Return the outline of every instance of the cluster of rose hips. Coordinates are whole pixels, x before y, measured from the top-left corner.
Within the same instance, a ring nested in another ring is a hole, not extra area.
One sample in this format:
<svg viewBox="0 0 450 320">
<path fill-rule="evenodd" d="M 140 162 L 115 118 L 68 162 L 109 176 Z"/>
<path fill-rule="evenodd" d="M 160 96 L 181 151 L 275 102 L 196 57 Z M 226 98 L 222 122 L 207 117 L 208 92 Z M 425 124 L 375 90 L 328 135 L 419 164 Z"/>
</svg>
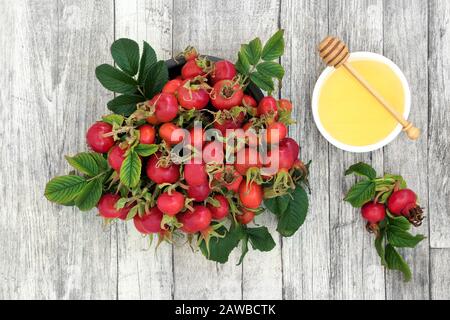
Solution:
<svg viewBox="0 0 450 320">
<path fill-rule="evenodd" d="M 423 210 L 417 203 L 417 196 L 411 189 L 402 189 L 400 190 L 396 187 L 393 192 L 389 197 L 386 204 L 380 203 L 376 200 L 367 203 L 361 208 L 362 217 L 368 222 L 367 226 L 367 230 L 376 232 L 378 228 L 378 224 L 386 219 L 386 209 L 395 216 L 404 216 L 416 227 L 422 225 L 423 215 Z"/>
<path fill-rule="evenodd" d="M 151 192 L 150 206 L 146 206 L 145 214 L 137 214 L 133 218 L 136 229 L 143 234 L 157 234 L 168 235 L 177 228 L 187 234 L 204 234 L 213 233 L 213 221 L 220 222 L 227 218 L 244 225 L 252 222 L 261 209 L 263 198 L 281 195 L 294 186 L 296 178 L 305 173 L 305 167 L 299 159 L 299 145 L 292 139 L 287 137 L 292 105 L 287 99 L 278 100 L 270 96 L 264 97 L 259 103 L 251 96 L 246 93 L 247 80 L 243 79 L 231 62 L 225 60 L 214 62 L 199 56 L 195 50 L 189 50 L 185 55 L 186 62 L 182 68 L 181 75 L 169 81 L 159 93 L 149 101 L 139 105 L 137 111 L 127 120 L 145 120 L 145 124 L 118 129 L 105 122 L 97 122 L 87 132 L 87 143 L 93 151 L 107 155 L 109 165 L 119 174 L 129 146 L 129 139 L 122 137 L 133 132 L 141 144 L 159 146 L 158 152 L 142 160 L 145 167 L 145 177 L 141 178 Z M 193 114 L 217 130 L 226 140 L 235 129 L 245 133 L 240 144 L 234 145 L 231 152 L 239 161 L 230 164 L 225 160 L 229 146 L 221 140 L 205 141 L 205 129 L 193 127 L 193 122 L 180 122 L 180 117 L 190 118 Z M 103 194 L 97 206 L 101 216 L 108 219 L 127 219 L 133 205 L 132 201 L 120 207 L 117 202 L 124 197 L 117 192 Z M 201 150 L 202 161 L 189 160 L 178 164 L 169 156 L 173 147 L 183 142 L 193 150 Z M 264 155 L 257 149 L 261 139 L 270 147 Z M 259 139 L 250 140 L 251 132 Z"/>
</svg>

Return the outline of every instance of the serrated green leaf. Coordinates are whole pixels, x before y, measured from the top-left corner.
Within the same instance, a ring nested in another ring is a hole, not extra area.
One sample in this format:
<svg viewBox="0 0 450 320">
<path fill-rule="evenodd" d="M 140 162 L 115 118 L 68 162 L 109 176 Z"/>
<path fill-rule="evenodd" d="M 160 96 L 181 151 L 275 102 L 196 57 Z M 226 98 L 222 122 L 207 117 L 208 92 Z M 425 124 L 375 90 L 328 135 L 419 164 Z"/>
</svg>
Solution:
<svg viewBox="0 0 450 320">
<path fill-rule="evenodd" d="M 307 214 L 309 205 L 309 200 L 306 192 L 299 184 L 292 194 L 293 198 L 290 200 L 289 205 L 287 210 L 279 216 L 277 230 L 282 236 L 287 237 L 294 235 L 297 230 L 303 225 L 306 219 Z"/>
<path fill-rule="evenodd" d="M 412 275 L 409 267 L 402 257 L 397 251 L 394 247 L 388 244 L 386 247 L 385 252 L 386 262 L 389 269 L 401 271 L 403 274 L 406 282 L 411 280 Z"/>
<path fill-rule="evenodd" d="M 265 203 L 266 208 L 276 215 L 279 216 L 285 212 L 288 208 L 291 198 L 289 194 L 285 195 L 273 198 L 267 199 L 264 200 L 264 205 Z"/>
<path fill-rule="evenodd" d="M 246 231 L 247 234 L 250 242 L 253 248 L 253 249 L 265 252 L 270 251 L 274 248 L 276 244 L 268 230 L 267 227 L 260 227 L 258 228 L 247 228 Z"/>
<path fill-rule="evenodd" d="M 404 231 L 409 231 L 411 228 L 411 224 L 406 217 L 402 216 L 393 216 L 389 211 L 388 214 L 389 219 L 388 217 L 389 226 L 394 226 L 399 228 Z"/>
<path fill-rule="evenodd" d="M 168 73 L 168 69 L 166 63 L 163 61 L 159 61 L 150 67 L 145 77 L 144 84 L 144 91 L 146 98 L 150 99 L 158 93 L 161 92 L 164 86 L 168 81 L 169 76 Z"/>
<path fill-rule="evenodd" d="M 105 171 L 110 169 L 107 161 L 103 155 L 98 153 L 93 152 L 92 151 L 91 156 L 96 162 L 101 172 Z"/>
<path fill-rule="evenodd" d="M 139 145 L 135 147 L 134 151 L 143 157 L 148 157 L 154 154 L 158 151 L 159 147 L 158 145 L 152 144 L 151 145 L 147 144 L 139 144 Z"/>
<path fill-rule="evenodd" d="M 115 125 L 122 126 L 123 123 L 125 119 L 124 116 L 123 116 L 119 114 L 112 114 L 102 117 L 102 121 L 112 125 Z"/>
<path fill-rule="evenodd" d="M 139 66 L 139 45 L 134 41 L 130 39 L 122 38 L 117 40 L 112 44 L 111 49 L 111 53 L 114 60 L 117 65 L 120 69 L 126 73 L 131 76 L 135 76 L 138 72 Z"/>
<path fill-rule="evenodd" d="M 283 67 L 278 63 L 274 62 L 268 62 L 263 62 L 257 65 L 256 68 L 259 73 L 267 77 L 276 78 L 280 80 L 284 77 L 285 72 Z"/>
<path fill-rule="evenodd" d="M 425 239 L 425 236 L 419 234 L 414 236 L 408 232 L 403 230 L 399 227 L 393 225 L 389 225 L 387 229 L 387 237 L 389 244 L 395 247 L 400 248 L 412 248 L 416 247 L 418 243 Z"/>
<path fill-rule="evenodd" d="M 135 95 L 121 95 L 108 102 L 107 106 L 109 110 L 117 114 L 125 116 L 129 116 L 134 112 L 135 112 L 137 108 L 137 104 L 146 100 L 143 96 Z"/>
<path fill-rule="evenodd" d="M 248 244 L 248 236 L 249 235 L 245 234 L 242 239 L 241 242 L 241 255 L 238 264 L 237 264 L 238 266 L 242 264 L 244 260 L 245 257 L 249 251 Z"/>
<path fill-rule="evenodd" d="M 386 260 L 385 257 L 385 251 L 384 240 L 385 234 L 383 230 L 380 230 L 380 234 L 379 235 L 375 240 L 375 247 L 378 254 L 380 258 L 381 263 L 383 266 L 387 266 Z"/>
<path fill-rule="evenodd" d="M 130 188 L 136 187 L 140 180 L 142 165 L 141 159 L 140 159 L 138 154 L 134 151 L 131 151 L 128 155 L 123 162 L 120 172 L 120 181 L 126 186 Z"/>
<path fill-rule="evenodd" d="M 93 156 L 92 157 L 91 153 L 86 152 L 84 153 L 80 153 L 74 156 L 75 157 L 70 157 L 66 156 L 66 159 L 71 166 L 80 172 L 87 175 L 91 177 L 98 175 L 100 171 L 100 169 L 97 162 Z"/>
<path fill-rule="evenodd" d="M 255 65 L 260 61 L 262 50 L 262 44 L 260 39 L 259 38 L 255 38 L 247 44 L 242 45 L 241 50 L 242 53 L 244 54 L 248 61 L 251 65 Z"/>
<path fill-rule="evenodd" d="M 374 168 L 365 163 L 361 162 L 355 164 L 351 166 L 346 170 L 345 175 L 356 174 L 362 176 L 364 176 L 370 179 L 375 179 L 377 174 Z"/>
<path fill-rule="evenodd" d="M 144 41 L 143 46 L 143 52 L 141 57 L 139 71 L 138 80 L 139 84 L 144 85 L 145 75 L 147 75 L 152 66 L 157 62 L 157 56 L 154 50 L 148 43 Z"/>
<path fill-rule="evenodd" d="M 363 180 L 354 185 L 349 191 L 347 195 L 344 200 L 349 202 L 353 207 L 360 208 L 366 203 L 371 200 L 375 197 L 375 183 L 369 180 Z"/>
<path fill-rule="evenodd" d="M 204 241 L 200 244 L 200 248 L 204 256 L 209 260 L 221 263 L 223 264 L 227 262 L 230 254 L 238 245 L 241 240 L 245 235 L 241 226 L 233 228 L 229 232 L 224 226 L 216 230 L 219 234 L 225 234 L 225 238 L 211 238 L 209 245 L 209 255 Z"/>
<path fill-rule="evenodd" d="M 136 92 L 137 88 L 137 82 L 131 77 L 122 71 L 113 67 L 113 66 L 107 64 L 103 64 L 96 68 L 96 74 L 97 78 L 104 87 L 109 90 L 115 92 L 125 94 L 132 94 Z"/>
<path fill-rule="evenodd" d="M 271 61 L 276 59 L 282 56 L 284 52 L 285 45 L 284 40 L 284 30 L 280 29 L 282 30 L 277 31 L 266 43 L 263 49 L 262 54 L 262 59 L 266 61 Z"/>
<path fill-rule="evenodd" d="M 86 184 L 85 178 L 79 176 L 73 175 L 64 176 L 56 177 L 48 182 L 46 186 L 44 195 L 49 201 L 64 205 L 69 205 L 75 198 L 79 194 Z"/>
<path fill-rule="evenodd" d="M 258 72 L 255 72 L 250 75 L 250 80 L 258 87 L 263 90 L 267 92 L 271 92 L 274 91 L 274 84 L 273 80 L 269 77 L 263 75 Z"/>
<path fill-rule="evenodd" d="M 101 197 L 103 189 L 101 177 L 96 179 L 92 180 L 85 185 L 82 190 L 79 194 L 75 199 L 75 203 L 78 208 L 82 211 L 88 211 L 95 207 L 98 203 Z"/>
<path fill-rule="evenodd" d="M 246 55 L 241 50 L 238 54 L 238 60 L 235 66 L 238 72 L 244 75 L 248 75 L 250 71 L 250 64 L 248 60 Z"/>
</svg>

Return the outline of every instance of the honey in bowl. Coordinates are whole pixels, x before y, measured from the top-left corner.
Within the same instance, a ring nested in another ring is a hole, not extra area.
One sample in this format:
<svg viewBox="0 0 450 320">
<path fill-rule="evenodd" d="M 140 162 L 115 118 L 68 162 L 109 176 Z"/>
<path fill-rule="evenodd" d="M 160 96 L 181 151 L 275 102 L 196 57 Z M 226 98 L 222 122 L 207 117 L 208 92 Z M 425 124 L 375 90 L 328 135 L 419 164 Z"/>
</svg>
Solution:
<svg viewBox="0 0 450 320">
<path fill-rule="evenodd" d="M 374 150 L 390 142 L 400 131 L 401 127 L 395 119 L 344 67 L 336 69 L 330 68 L 324 72 L 315 89 L 313 105 L 316 123 L 319 122 L 318 126 L 324 136 L 331 142 L 342 149 L 357 152 Z M 400 70 L 390 60 L 378 55 L 366 53 L 356 53 L 351 55 L 348 63 L 378 91 L 398 112 L 406 117 L 409 110 L 409 95 L 406 80 Z"/>
</svg>

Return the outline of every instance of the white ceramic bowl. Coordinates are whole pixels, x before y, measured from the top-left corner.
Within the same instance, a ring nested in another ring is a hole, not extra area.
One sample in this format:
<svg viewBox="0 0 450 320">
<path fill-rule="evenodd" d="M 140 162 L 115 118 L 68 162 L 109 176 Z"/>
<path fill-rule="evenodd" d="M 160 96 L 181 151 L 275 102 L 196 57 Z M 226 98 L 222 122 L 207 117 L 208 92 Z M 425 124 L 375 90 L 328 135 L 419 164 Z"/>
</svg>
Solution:
<svg viewBox="0 0 450 320">
<path fill-rule="evenodd" d="M 321 89 L 327 78 L 336 70 L 332 67 L 327 67 L 322 73 L 315 85 L 312 100 L 312 108 L 314 120 L 321 134 L 332 144 L 338 148 L 346 151 L 358 153 L 365 152 L 370 152 L 379 149 L 383 147 L 395 139 L 397 135 L 401 132 L 402 127 L 399 123 L 394 130 L 383 140 L 371 145 L 363 146 L 354 146 L 345 144 L 332 137 L 325 129 L 322 124 L 319 116 L 318 107 L 319 97 Z M 381 55 L 369 52 L 355 52 L 350 55 L 349 61 L 362 60 L 372 60 L 384 63 L 386 65 L 391 68 L 401 81 L 404 92 L 405 102 L 403 115 L 406 120 L 409 115 L 411 104 L 411 95 L 409 86 L 405 76 L 404 75 L 397 65 L 387 58 Z M 381 109 L 383 106 L 379 105 Z"/>
</svg>

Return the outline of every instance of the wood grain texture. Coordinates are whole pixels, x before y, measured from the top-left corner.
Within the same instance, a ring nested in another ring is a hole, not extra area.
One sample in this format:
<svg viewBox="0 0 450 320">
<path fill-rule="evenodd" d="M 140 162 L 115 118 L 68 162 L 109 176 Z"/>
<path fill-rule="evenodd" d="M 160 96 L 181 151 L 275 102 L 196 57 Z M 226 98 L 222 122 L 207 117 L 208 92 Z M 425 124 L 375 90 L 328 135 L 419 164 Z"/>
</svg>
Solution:
<svg viewBox="0 0 450 320">
<path fill-rule="evenodd" d="M 324 1 L 293 1 L 282 1 L 281 20 L 281 27 L 285 29 L 286 45 L 286 50 L 281 62 L 286 70 L 284 86 L 281 92 L 282 96 L 292 100 L 295 107 L 294 112 L 297 125 L 292 127 L 290 134 L 299 141 L 301 148 L 301 157 L 304 161 L 313 160 L 310 176 L 312 192 L 310 198 L 311 205 L 308 218 L 298 233 L 290 239 L 283 239 L 283 286 L 285 299 L 330 299 L 330 284 L 329 201 L 329 187 L 328 144 L 321 136 L 314 124 L 311 109 L 311 97 L 315 82 L 323 67 L 315 49 L 317 45 L 328 32 L 328 4 Z"/>
<path fill-rule="evenodd" d="M 345 194 L 356 181 L 354 177 L 343 178 L 345 170 L 351 165 L 360 161 L 368 162 L 379 168 L 382 164 L 383 159 L 380 152 L 374 152 L 373 162 L 371 154 L 353 154 L 342 151 L 330 145 L 329 150 L 330 190 L 330 254 L 332 275 L 331 276 L 331 289 L 332 297 L 336 299 L 384 299 L 385 295 L 384 280 L 384 271 L 380 264 L 379 259 L 373 247 L 373 237 L 366 232 L 359 209 L 352 208 L 350 204 L 342 201 Z M 383 32 L 383 10 L 382 1 L 376 0 L 350 1 L 329 1 L 329 30 L 330 34 L 339 36 L 350 48 L 350 52 L 361 51 L 370 51 L 382 54 Z"/>
<path fill-rule="evenodd" d="M 429 46 L 428 50 L 429 54 L 429 87 L 430 99 L 429 112 L 430 116 L 429 123 L 429 143 L 428 164 L 429 182 L 428 180 L 429 195 L 428 208 L 430 224 L 430 243 L 432 248 L 450 248 L 450 216 L 448 212 L 448 204 L 450 200 L 450 119 L 449 114 L 450 90 L 450 1 L 429 1 Z"/>
<path fill-rule="evenodd" d="M 431 263 L 430 280 L 431 286 L 430 291 L 430 295 L 431 299 L 436 300 L 450 300 L 450 274 L 449 269 L 450 253 L 450 249 L 430 249 Z"/>
<path fill-rule="evenodd" d="M 409 119 L 422 130 L 422 137 L 417 141 L 413 142 L 403 135 L 384 148 L 385 172 L 402 174 L 410 186 L 419 196 L 421 203 L 428 204 L 428 167 L 427 163 L 428 109 L 428 83 L 427 64 L 428 42 L 428 12 L 427 3 L 422 1 L 415 2 L 403 0 L 401 1 L 386 1 L 384 8 L 384 54 L 396 63 L 403 71 L 409 83 L 412 94 L 412 104 Z M 387 272 L 386 291 L 388 299 L 402 299 L 413 300 L 429 298 L 429 246 L 428 241 L 423 241 L 416 249 L 401 250 L 412 269 L 414 282 L 404 283 L 400 274 L 395 272 Z M 422 227 L 416 231 L 428 235 L 428 219 L 426 219 Z"/>
<path fill-rule="evenodd" d="M 135 229 L 133 222 L 124 223 L 120 222 L 117 227 L 118 233 L 118 299 L 171 299 L 173 291 L 172 246 L 164 242 L 155 253 L 156 238 L 151 248 L 148 238 L 143 238 Z M 142 41 L 147 41 L 155 50 L 159 59 L 167 59 L 171 57 L 172 31 L 172 1 L 143 1 L 115 0 L 115 39 L 126 37 L 136 40 L 142 46 Z"/>
</svg>

